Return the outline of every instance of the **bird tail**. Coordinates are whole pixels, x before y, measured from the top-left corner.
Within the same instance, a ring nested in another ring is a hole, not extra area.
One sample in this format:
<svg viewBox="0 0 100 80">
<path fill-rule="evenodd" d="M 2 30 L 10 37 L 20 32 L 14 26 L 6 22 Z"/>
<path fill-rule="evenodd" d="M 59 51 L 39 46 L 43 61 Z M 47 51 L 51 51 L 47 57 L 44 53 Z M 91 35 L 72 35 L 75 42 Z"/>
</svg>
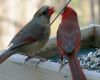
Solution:
<svg viewBox="0 0 100 80">
<path fill-rule="evenodd" d="M 73 55 L 66 56 L 68 57 L 69 64 L 71 71 L 73 79 L 74 80 L 87 80 L 85 75 L 80 66 L 79 60 L 78 60 L 77 56 Z"/>
<path fill-rule="evenodd" d="M 7 58 L 11 56 L 14 52 L 13 50 L 5 50 L 0 56 L 0 64 L 4 62 Z"/>
</svg>

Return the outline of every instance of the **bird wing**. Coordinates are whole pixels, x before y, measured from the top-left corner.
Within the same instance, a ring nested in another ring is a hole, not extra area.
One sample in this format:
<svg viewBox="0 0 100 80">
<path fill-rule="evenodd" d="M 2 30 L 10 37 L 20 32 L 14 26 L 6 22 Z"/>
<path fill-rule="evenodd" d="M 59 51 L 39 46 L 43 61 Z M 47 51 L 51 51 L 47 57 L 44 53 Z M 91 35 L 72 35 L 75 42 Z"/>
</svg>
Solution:
<svg viewBox="0 0 100 80">
<path fill-rule="evenodd" d="M 62 49 L 67 51 L 68 52 L 72 52 L 80 43 L 81 38 L 80 31 L 78 23 L 78 20 L 77 19 L 73 17 L 68 17 L 70 18 L 66 18 L 59 26 L 59 28 L 57 32 L 57 40 L 58 46 Z"/>
<path fill-rule="evenodd" d="M 45 29 L 42 25 L 38 24 L 34 23 L 36 24 L 29 22 L 31 23 L 29 23 L 17 34 L 16 35 L 12 40 L 9 45 L 13 44 L 12 48 L 14 48 L 27 44 L 33 43 L 37 41 L 38 39 L 42 37 Z M 33 29 L 33 27 L 34 27 L 34 28 Z"/>
</svg>

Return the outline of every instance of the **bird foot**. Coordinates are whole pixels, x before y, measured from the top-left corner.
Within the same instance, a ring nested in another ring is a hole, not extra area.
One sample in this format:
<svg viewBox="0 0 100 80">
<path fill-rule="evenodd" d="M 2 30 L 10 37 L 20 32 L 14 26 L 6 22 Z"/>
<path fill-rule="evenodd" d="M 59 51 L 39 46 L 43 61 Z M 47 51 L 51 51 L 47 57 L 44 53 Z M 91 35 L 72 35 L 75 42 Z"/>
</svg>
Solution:
<svg viewBox="0 0 100 80">
<path fill-rule="evenodd" d="M 26 62 L 27 62 L 34 57 L 30 56 L 29 56 L 24 60 L 24 64 L 26 64 Z"/>
<path fill-rule="evenodd" d="M 59 67 L 59 71 L 60 73 L 62 69 L 65 65 L 63 61 L 58 62 L 61 64 L 60 69 Z"/>
<path fill-rule="evenodd" d="M 48 60 L 41 58 L 36 64 L 36 69 L 38 67 L 39 63 L 40 63 Z"/>
<path fill-rule="evenodd" d="M 33 54 L 31 55 L 27 55 L 25 56 L 29 56 L 25 59 L 24 64 L 33 58 L 38 58 L 38 56 L 37 56 Z M 35 54 L 37 54 L 36 52 Z"/>
</svg>

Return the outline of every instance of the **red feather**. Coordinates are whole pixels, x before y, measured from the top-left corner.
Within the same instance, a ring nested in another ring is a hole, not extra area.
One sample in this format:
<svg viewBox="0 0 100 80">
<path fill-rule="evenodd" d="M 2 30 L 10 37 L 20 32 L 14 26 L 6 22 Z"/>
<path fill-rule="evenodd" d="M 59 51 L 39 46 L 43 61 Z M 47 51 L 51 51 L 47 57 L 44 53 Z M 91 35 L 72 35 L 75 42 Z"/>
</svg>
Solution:
<svg viewBox="0 0 100 80">
<path fill-rule="evenodd" d="M 78 22 L 77 13 L 71 8 L 69 7 L 65 7 L 67 8 L 63 11 L 62 16 L 62 20 L 60 25 L 59 26 L 57 33 L 57 44 L 59 49 L 61 53 L 60 55 L 64 56 L 65 55 L 68 59 L 69 64 L 71 71 L 73 79 L 74 80 L 87 80 L 80 66 L 78 58 L 76 57 L 76 53 L 79 51 L 80 47 L 81 35 L 79 26 Z"/>
<path fill-rule="evenodd" d="M 36 40 L 36 39 L 32 37 L 29 37 L 24 40 L 24 41 L 28 43 L 28 44 L 31 43 L 35 42 Z"/>
<path fill-rule="evenodd" d="M 64 21 L 64 19 L 65 19 L 71 15 L 77 16 L 77 12 L 76 14 L 75 12 L 72 8 L 68 7 L 65 7 L 67 8 L 63 11 L 62 16 L 62 21 Z"/>
</svg>

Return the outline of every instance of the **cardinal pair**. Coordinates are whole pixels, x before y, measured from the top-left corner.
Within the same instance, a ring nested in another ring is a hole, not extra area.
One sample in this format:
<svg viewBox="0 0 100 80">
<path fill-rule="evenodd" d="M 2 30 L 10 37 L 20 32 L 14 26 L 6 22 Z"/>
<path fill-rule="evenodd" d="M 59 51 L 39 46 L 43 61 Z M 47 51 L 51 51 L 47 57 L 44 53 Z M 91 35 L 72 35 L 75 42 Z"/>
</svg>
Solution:
<svg viewBox="0 0 100 80">
<path fill-rule="evenodd" d="M 30 59 L 31 57 L 34 58 L 39 58 L 41 62 L 45 60 L 50 56 L 53 56 L 49 54 L 50 55 L 48 57 L 48 52 L 47 54 L 43 54 L 41 57 L 41 53 L 38 54 L 38 50 L 39 52 L 47 42 L 49 38 L 50 34 L 50 18 L 51 16 L 54 12 L 54 8 L 50 8 L 49 6 L 44 6 L 38 10 L 35 14 L 33 18 L 29 23 L 25 25 L 23 29 L 19 31 L 12 40 L 9 45 L 10 47 L 6 50 L 5 51 L 0 57 L 0 63 L 4 62 L 7 58 L 16 53 L 21 52 L 22 55 L 26 55 L 29 57 L 26 60 Z M 86 78 L 81 68 L 80 67 L 79 62 L 76 56 L 76 54 L 80 47 L 80 43 L 81 39 L 80 31 L 77 17 L 77 13 L 71 8 L 70 7 L 66 7 L 62 14 L 62 20 L 60 25 L 59 26 L 57 33 L 57 45 L 59 49 L 61 54 L 60 55 L 62 60 L 63 60 L 63 56 L 66 56 L 68 59 L 69 63 L 73 78 L 73 80 L 86 80 Z M 47 55 L 45 58 L 43 55 Z"/>
</svg>

